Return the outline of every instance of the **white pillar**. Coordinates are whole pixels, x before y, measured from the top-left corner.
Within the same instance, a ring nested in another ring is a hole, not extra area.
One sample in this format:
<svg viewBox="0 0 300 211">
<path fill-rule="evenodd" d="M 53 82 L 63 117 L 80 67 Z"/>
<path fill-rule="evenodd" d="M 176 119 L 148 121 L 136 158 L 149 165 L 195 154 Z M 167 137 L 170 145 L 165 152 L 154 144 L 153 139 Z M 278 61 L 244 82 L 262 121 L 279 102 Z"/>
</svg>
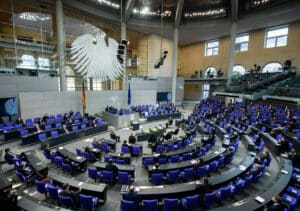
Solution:
<svg viewBox="0 0 300 211">
<path fill-rule="evenodd" d="M 126 59 L 127 56 L 126 52 L 127 48 L 125 48 L 124 57 L 124 68 L 123 83 L 123 88 L 121 89 L 126 90 L 127 90 L 127 82 L 126 67 L 127 60 Z M 126 24 L 127 23 L 123 22 L 121 24 L 121 38 L 122 40 L 126 40 Z"/>
<path fill-rule="evenodd" d="M 234 62 L 235 44 L 235 40 L 237 32 L 237 22 L 233 22 L 232 24 L 231 22 L 231 26 L 230 43 L 230 51 L 229 58 L 227 79 L 227 85 L 228 87 L 231 83 L 232 79 L 232 73 Z"/>
<path fill-rule="evenodd" d="M 56 34 L 57 46 L 58 64 L 60 75 L 60 85 L 61 91 L 67 91 L 65 73 L 65 48 L 64 30 L 63 19 L 63 11 L 62 0 L 56 0 L 56 29 L 57 33 Z"/>
<path fill-rule="evenodd" d="M 177 64 L 178 46 L 178 28 L 174 28 L 173 43 L 173 54 L 172 73 L 172 102 L 175 106 L 176 100 L 176 91 L 177 73 Z"/>
</svg>

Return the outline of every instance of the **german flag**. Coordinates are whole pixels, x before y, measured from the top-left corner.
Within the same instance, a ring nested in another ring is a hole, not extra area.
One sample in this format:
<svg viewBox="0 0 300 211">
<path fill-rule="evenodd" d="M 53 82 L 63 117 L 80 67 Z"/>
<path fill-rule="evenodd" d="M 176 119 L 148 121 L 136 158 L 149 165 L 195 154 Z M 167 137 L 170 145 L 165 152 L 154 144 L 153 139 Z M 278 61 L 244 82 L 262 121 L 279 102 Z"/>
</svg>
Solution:
<svg viewBox="0 0 300 211">
<path fill-rule="evenodd" d="M 85 90 L 84 79 L 82 79 L 82 102 L 83 114 L 85 114 L 86 104 L 86 95 Z"/>
</svg>

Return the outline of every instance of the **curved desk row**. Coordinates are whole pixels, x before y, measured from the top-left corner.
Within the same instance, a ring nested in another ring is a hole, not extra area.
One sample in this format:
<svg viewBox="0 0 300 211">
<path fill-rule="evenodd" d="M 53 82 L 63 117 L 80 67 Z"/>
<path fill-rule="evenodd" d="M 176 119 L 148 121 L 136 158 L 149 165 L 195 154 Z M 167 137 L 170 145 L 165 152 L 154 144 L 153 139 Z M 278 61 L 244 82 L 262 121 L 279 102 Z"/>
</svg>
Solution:
<svg viewBox="0 0 300 211">
<path fill-rule="evenodd" d="M 153 199 L 174 198 L 180 198 L 191 195 L 196 194 L 204 194 L 203 190 L 202 191 L 203 186 L 200 181 L 191 181 L 193 182 L 181 183 L 172 185 L 150 186 L 137 186 L 139 196 L 141 200 L 146 199 Z M 249 153 L 240 165 L 225 172 L 220 175 L 217 175 L 209 179 L 209 183 L 211 184 L 211 188 L 215 189 L 235 179 L 240 176 L 244 173 L 250 168 L 251 168 L 254 162 L 255 158 L 255 153 Z M 125 194 L 128 191 L 129 187 L 128 185 L 123 185 L 121 189 L 121 194 Z M 207 191 L 207 188 L 203 189 Z"/>
<path fill-rule="evenodd" d="M 27 197 L 21 197 L 23 198 L 18 199 L 18 207 L 19 207 L 25 210 L 36 211 L 71 211 L 71 210 L 56 206 L 50 206 L 52 205 L 47 204 L 47 206 L 42 204 L 38 201 L 36 201 L 33 199 L 25 198 Z"/>
<path fill-rule="evenodd" d="M 160 120 L 169 119 L 171 117 L 173 119 L 181 118 L 181 114 L 182 115 L 179 111 L 178 113 L 166 114 L 157 114 L 159 115 L 150 116 L 146 117 L 147 121 L 156 121 Z"/>
<path fill-rule="evenodd" d="M 56 185 L 60 186 L 65 183 L 69 184 L 71 190 L 74 189 L 74 190 L 78 190 L 79 185 L 82 188 L 81 193 L 83 194 L 90 195 L 98 197 L 102 204 L 103 204 L 106 202 L 107 194 L 107 185 L 102 183 L 93 184 L 80 181 L 69 178 L 58 174 L 51 171 L 50 170 L 48 175 L 52 180 L 54 185 Z"/>
<path fill-rule="evenodd" d="M 218 208 L 213 210 L 217 211 L 221 211 L 242 210 L 263 210 L 265 205 L 266 205 L 272 201 L 272 197 L 276 194 L 278 194 L 282 192 L 287 186 L 291 178 L 293 169 L 292 162 L 291 160 L 281 157 L 280 160 L 281 171 L 279 171 L 276 178 L 272 183 L 265 187 L 263 192 L 257 194 L 253 197 L 245 199 L 230 206 Z M 259 202 L 255 199 L 257 196 L 261 197 L 264 201 L 265 202 Z"/>
<path fill-rule="evenodd" d="M 115 164 L 119 171 L 126 172 L 133 178 L 135 177 L 135 166 L 131 165 L 116 164 L 115 162 Z M 107 163 L 102 162 L 98 161 L 93 164 L 92 165 L 92 166 L 97 168 L 97 170 L 102 171 L 106 169 L 106 165 Z"/>
<path fill-rule="evenodd" d="M 48 173 L 48 169 L 47 165 L 46 165 L 39 159 L 34 150 L 32 150 L 24 152 L 25 159 L 34 170 L 42 174 L 43 175 L 47 175 Z"/>
<path fill-rule="evenodd" d="M 53 137 L 50 137 L 40 143 L 44 144 L 49 144 L 50 146 L 51 147 L 69 142 L 74 140 L 78 138 L 81 138 L 87 136 L 96 134 L 102 132 L 107 131 L 108 127 L 108 123 L 104 123 L 100 126 L 84 128 L 86 129 L 80 129 L 77 131 L 72 132 L 68 133 L 61 134 L 57 136 Z M 22 145 L 26 145 L 33 144 L 39 142 L 39 141 L 38 137 L 39 133 L 33 133 L 35 134 L 31 134 L 22 137 Z"/>
<path fill-rule="evenodd" d="M 161 164 L 159 167 L 160 172 L 164 174 L 165 174 L 170 171 L 175 170 L 182 170 L 188 168 L 195 166 L 194 165 L 195 160 L 187 160 L 189 161 L 185 161 L 174 163 Z M 202 157 L 205 163 L 206 164 L 218 158 L 220 154 L 224 153 L 226 149 L 224 148 L 220 148 L 219 150 L 212 152 Z M 148 168 L 149 176 L 151 175 L 153 170 L 155 170 L 153 165 L 149 165 Z"/>
<path fill-rule="evenodd" d="M 153 130 L 149 129 L 149 132 L 144 132 L 138 133 L 136 134 L 137 140 L 138 141 L 148 141 L 152 135 L 155 135 L 156 137 L 161 136 L 163 135 L 166 129 L 167 128 L 155 128 L 155 130 L 151 129 Z"/>
<path fill-rule="evenodd" d="M 170 151 L 168 152 L 164 152 L 163 154 L 164 156 L 169 158 L 170 157 L 176 155 L 182 155 L 182 154 L 191 152 L 201 148 L 202 144 L 203 143 L 197 142 L 198 143 L 192 142 L 191 144 L 182 149 Z M 149 158 L 153 158 L 153 159 L 158 156 L 160 155 L 158 154 L 151 154 L 147 155 L 143 155 L 142 159 L 143 159 L 144 162 L 144 159 Z"/>
</svg>

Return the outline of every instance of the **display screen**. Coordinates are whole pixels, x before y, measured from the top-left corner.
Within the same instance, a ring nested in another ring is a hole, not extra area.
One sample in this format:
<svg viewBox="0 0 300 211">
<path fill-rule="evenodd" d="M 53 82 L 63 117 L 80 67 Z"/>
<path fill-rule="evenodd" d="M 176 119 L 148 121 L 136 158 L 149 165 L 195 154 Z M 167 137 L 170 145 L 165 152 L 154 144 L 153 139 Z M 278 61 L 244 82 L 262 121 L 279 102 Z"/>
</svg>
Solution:
<svg viewBox="0 0 300 211">
<path fill-rule="evenodd" d="M 163 101 L 171 101 L 172 99 L 172 94 L 169 92 L 157 92 L 157 100 L 158 102 Z"/>
<path fill-rule="evenodd" d="M 17 103 L 16 98 L 0 98 L 0 116 L 4 116 L 17 115 L 18 111 L 17 110 Z"/>
</svg>

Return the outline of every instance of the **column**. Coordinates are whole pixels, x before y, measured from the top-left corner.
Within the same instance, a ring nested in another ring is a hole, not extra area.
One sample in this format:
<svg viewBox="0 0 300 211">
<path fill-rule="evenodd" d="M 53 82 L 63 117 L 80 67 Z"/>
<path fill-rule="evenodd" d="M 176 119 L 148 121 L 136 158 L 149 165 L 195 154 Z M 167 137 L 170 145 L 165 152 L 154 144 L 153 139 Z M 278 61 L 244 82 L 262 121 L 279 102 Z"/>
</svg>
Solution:
<svg viewBox="0 0 300 211">
<path fill-rule="evenodd" d="M 172 102 L 175 106 L 176 100 L 176 91 L 177 73 L 177 64 L 178 46 L 178 28 L 174 28 L 173 43 L 173 61 L 172 70 L 173 68 L 172 75 Z"/>
<path fill-rule="evenodd" d="M 67 91 L 65 73 L 65 54 L 64 50 L 65 44 L 64 34 L 63 15 L 63 11 L 62 0 L 56 0 L 56 31 L 57 37 L 56 35 L 57 45 L 58 64 L 60 75 L 60 85 L 61 91 Z"/>
<path fill-rule="evenodd" d="M 228 66 L 227 85 L 228 87 L 231 83 L 232 79 L 232 73 L 234 62 L 235 44 L 235 40 L 237 32 L 237 22 L 232 22 L 231 25 L 230 43 L 230 48 L 229 61 Z"/>
<path fill-rule="evenodd" d="M 123 90 L 127 90 L 127 82 L 126 67 L 127 60 L 126 59 L 127 55 L 126 54 L 127 47 L 125 48 L 124 57 L 124 68 L 123 83 Z M 121 24 L 121 40 L 126 40 L 126 24 L 127 23 L 123 22 Z"/>
</svg>

